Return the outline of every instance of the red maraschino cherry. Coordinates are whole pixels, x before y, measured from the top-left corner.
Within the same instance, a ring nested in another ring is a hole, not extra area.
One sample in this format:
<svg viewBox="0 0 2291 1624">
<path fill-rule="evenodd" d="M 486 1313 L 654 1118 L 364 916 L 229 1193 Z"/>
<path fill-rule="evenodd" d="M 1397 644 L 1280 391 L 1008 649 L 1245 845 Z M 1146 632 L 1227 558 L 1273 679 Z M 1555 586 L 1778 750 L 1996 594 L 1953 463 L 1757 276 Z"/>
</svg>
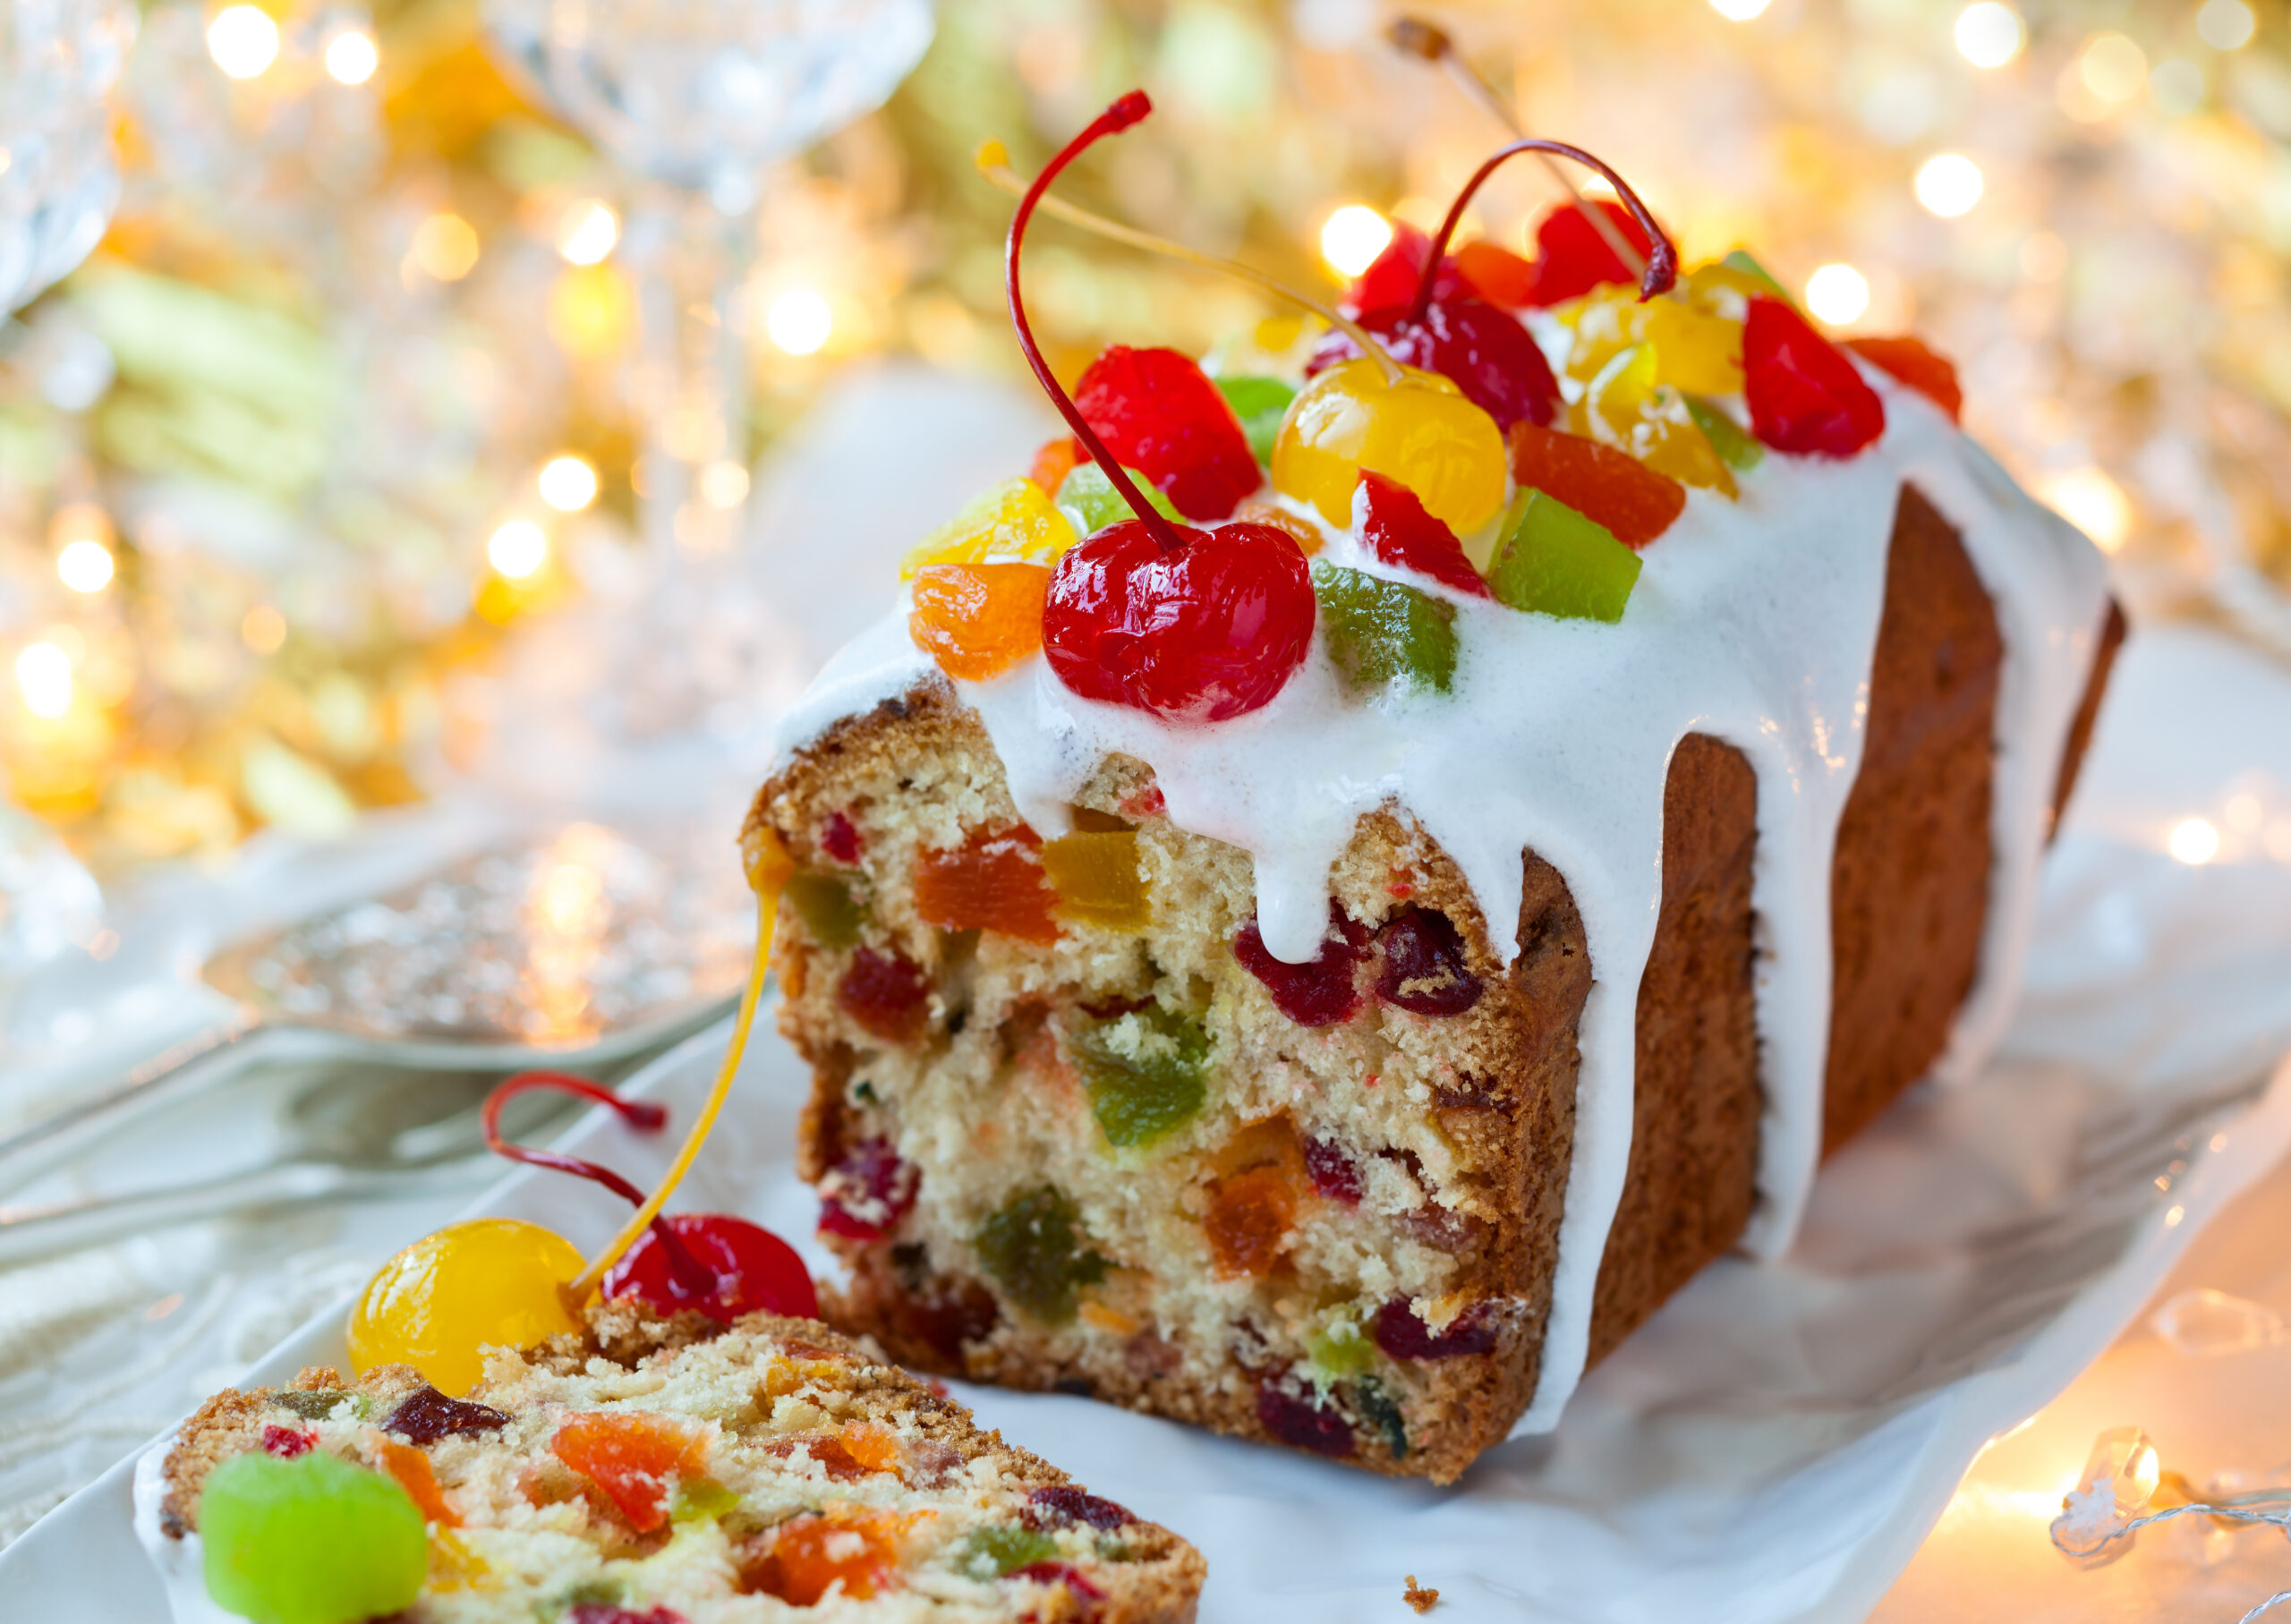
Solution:
<svg viewBox="0 0 2291 1624">
<path fill-rule="evenodd" d="M 1173 349 L 1113 345 L 1100 354 L 1078 379 L 1074 393 L 1077 407 L 1121 464 L 1145 474 L 1183 515 L 1197 522 L 1222 519 L 1261 482 L 1261 473 L 1242 426 L 1225 397 L 1193 359 Z"/>
<path fill-rule="evenodd" d="M 1401 301 L 1358 311 L 1358 321 L 1379 338 L 1394 361 L 1445 376 L 1506 431 L 1520 421 L 1547 427 L 1562 405 L 1559 386 L 1537 340 L 1514 317 L 1461 289 L 1436 296 L 1419 320 Z M 1307 368 L 1308 377 L 1361 353 L 1358 345 L 1342 331 L 1330 331 L 1318 343 Z"/>
<path fill-rule="evenodd" d="M 1537 255 L 1523 302 L 1533 308 L 1548 308 L 1610 284 L 1629 284 L 1639 276 L 1639 270 L 1625 261 L 1580 207 L 1563 204 L 1553 208 L 1537 225 Z M 1604 200 L 1587 204 L 1600 210 L 1626 242 L 1642 256 L 1651 253 L 1652 240 L 1630 212 L 1616 202 Z"/>
<path fill-rule="evenodd" d="M 1745 393 L 1754 434 L 1767 446 L 1791 455 L 1850 458 L 1882 436 L 1886 422 L 1884 404 L 1845 353 L 1822 336 L 1788 302 L 1760 294 L 1750 301 L 1743 333 Z"/>
<path fill-rule="evenodd" d="M 1136 90 L 1120 98 L 1063 148 L 1027 187 L 1012 221 L 1006 251 L 1006 287 L 1012 320 L 1026 358 L 1047 395 L 1137 518 L 1110 526 L 1061 555 L 1049 589 L 1043 624 L 1044 658 L 1059 680 L 1077 695 L 1188 722 L 1219 722 L 1256 710 L 1274 698 L 1307 658 L 1314 625 L 1315 604 L 1306 557 L 1293 538 L 1273 526 L 1231 523 L 1210 531 L 1172 523 L 1153 509 L 1049 368 L 1032 333 L 1023 303 L 1018 267 L 1026 227 L 1048 187 L 1077 155 L 1103 138 L 1134 126 L 1152 111 L 1145 93 Z"/>
<path fill-rule="evenodd" d="M 652 1224 L 604 1275 L 600 1288 L 607 1299 L 632 1295 L 660 1314 L 692 1308 L 724 1322 L 759 1311 L 809 1319 L 817 1317 L 816 1289 L 799 1257 L 784 1241 L 757 1225 L 725 1214 L 678 1214 L 654 1218 Z M 481 1118 L 487 1146 L 507 1159 L 591 1179 L 641 1208 L 645 1195 L 618 1173 L 584 1159 L 516 1144 L 501 1136 L 498 1118 L 507 1101 L 533 1089 L 568 1093 L 613 1109 L 634 1128 L 650 1133 L 665 1127 L 668 1113 L 656 1102 L 626 1101 L 590 1080 L 554 1071 L 518 1073 L 497 1086 L 488 1096 Z"/>
</svg>

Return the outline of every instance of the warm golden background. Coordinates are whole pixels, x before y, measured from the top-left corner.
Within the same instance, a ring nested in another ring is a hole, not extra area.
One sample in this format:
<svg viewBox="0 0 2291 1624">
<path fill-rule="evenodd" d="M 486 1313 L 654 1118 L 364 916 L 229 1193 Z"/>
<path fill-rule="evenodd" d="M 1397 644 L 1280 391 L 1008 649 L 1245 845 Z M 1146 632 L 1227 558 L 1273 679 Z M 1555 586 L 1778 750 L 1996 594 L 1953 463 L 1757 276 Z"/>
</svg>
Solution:
<svg viewBox="0 0 2291 1624">
<path fill-rule="evenodd" d="M 456 682 L 634 558 L 636 283 L 629 267 L 639 185 L 505 80 L 465 0 L 375 7 L 149 7 L 116 105 L 125 195 L 100 251 L 9 329 L 0 380 L 0 742 L 9 790 L 106 876 L 167 858 L 222 855 L 263 824 L 323 836 L 496 746 L 510 718 L 456 703 Z M 1971 424 L 2022 477 L 2117 554 L 2140 612 L 2224 616 L 2261 638 L 2286 636 L 2291 565 L 2291 14 L 2260 0 L 1543 0 L 1431 9 L 1532 130 L 1592 146 L 1632 178 L 1698 259 L 1744 243 L 1840 329 L 1921 332 L 1964 368 Z M 887 106 L 768 177 L 737 329 L 753 373 L 750 413 L 697 455 L 699 499 L 737 512 L 754 463 L 839 369 L 887 354 L 1014 375 L 1020 363 L 1000 305 L 1000 241 L 1009 205 L 971 172 L 978 142 L 1000 135 L 1027 168 L 1117 91 L 1146 85 L 1160 115 L 1077 170 L 1076 198 L 1192 242 L 1330 285 L 1383 228 L 1350 207 L 1427 222 L 1501 132 L 1436 72 L 1389 49 L 1372 0 L 948 0 L 928 56 Z M 1273 313 L 1251 290 L 1050 226 L 1029 260 L 1040 326 L 1069 371 L 1110 339 L 1210 349 Z M 1516 166 L 1481 194 L 1476 227 L 1515 248 L 1552 194 L 1531 166 Z"/>
</svg>

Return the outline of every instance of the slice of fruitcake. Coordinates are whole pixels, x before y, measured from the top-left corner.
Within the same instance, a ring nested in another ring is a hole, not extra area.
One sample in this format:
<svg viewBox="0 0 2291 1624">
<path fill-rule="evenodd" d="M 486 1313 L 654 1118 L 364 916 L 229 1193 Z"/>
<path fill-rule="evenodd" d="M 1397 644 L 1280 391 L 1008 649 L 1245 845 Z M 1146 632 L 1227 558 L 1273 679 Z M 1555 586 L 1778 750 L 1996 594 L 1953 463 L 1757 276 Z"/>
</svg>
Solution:
<svg viewBox="0 0 2291 1624">
<path fill-rule="evenodd" d="M 288 1388 L 219 1393 L 143 1461 L 136 1480 L 137 1530 L 168 1580 L 179 1621 L 240 1616 L 262 1624 L 337 1624 L 385 1615 L 413 1624 L 759 1624 L 769 1620 L 1099 1621 L 1103 1624 L 1173 1624 L 1194 1618 L 1205 1564 L 1191 1546 L 974 1425 L 965 1409 L 814 1322 L 752 1314 L 728 1328 L 694 1313 L 665 1319 L 625 1301 L 590 1309 L 582 1332 L 490 1357 L 485 1377 L 465 1399 L 447 1398 L 405 1365 L 384 1365 L 350 1382 L 332 1369 L 307 1369 Z"/>
</svg>

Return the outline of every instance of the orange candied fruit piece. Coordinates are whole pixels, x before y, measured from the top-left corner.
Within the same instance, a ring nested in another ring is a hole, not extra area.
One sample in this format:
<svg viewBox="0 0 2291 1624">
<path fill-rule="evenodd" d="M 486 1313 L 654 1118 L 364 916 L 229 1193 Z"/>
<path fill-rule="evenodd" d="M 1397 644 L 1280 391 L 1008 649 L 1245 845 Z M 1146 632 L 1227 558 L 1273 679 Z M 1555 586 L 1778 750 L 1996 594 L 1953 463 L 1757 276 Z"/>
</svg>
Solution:
<svg viewBox="0 0 2291 1624">
<path fill-rule="evenodd" d="M 1685 508 L 1685 488 L 1677 480 L 1645 466 L 1628 454 L 1584 437 L 1523 423 L 1515 424 L 1509 434 L 1513 475 L 1521 487 L 1532 487 L 1599 523 L 1629 547 L 1639 549 L 1661 535 Z"/>
<path fill-rule="evenodd" d="M 1233 512 L 1231 522 L 1265 525 L 1281 531 L 1291 537 L 1308 558 L 1316 555 L 1324 544 L 1323 534 L 1304 519 L 1273 504 L 1252 499 L 1242 502 Z"/>
<path fill-rule="evenodd" d="M 1056 900 L 1038 859 L 1041 839 L 1032 829 L 1023 825 L 997 833 L 975 829 L 961 847 L 924 851 L 918 860 L 915 882 L 915 905 L 923 921 L 940 929 L 991 931 L 1039 945 L 1055 943 L 1060 933 L 1052 910 Z"/>
<path fill-rule="evenodd" d="M 844 1502 L 830 1501 L 822 1512 L 801 1514 L 774 1529 L 759 1560 L 743 1565 L 744 1589 L 768 1594 L 796 1606 L 813 1606 L 839 1581 L 845 1597 L 863 1601 L 899 1583 L 899 1543 L 908 1526 L 922 1515 L 877 1511 Z"/>
<path fill-rule="evenodd" d="M 914 642 L 931 654 L 948 676 L 982 682 L 1001 675 L 1041 650 L 1043 614 L 1052 571 L 1045 566 L 1024 563 L 927 565 L 914 576 L 909 629 Z"/>
<path fill-rule="evenodd" d="M 551 1442 L 550 1450 L 561 1461 L 592 1482 L 610 1500 L 631 1527 L 640 1533 L 654 1530 L 669 1521 L 669 1500 L 677 1480 L 704 1475 L 709 1435 L 669 1416 L 642 1411 L 573 1414 L 563 1422 Z"/>
<path fill-rule="evenodd" d="M 1045 494 L 1053 497 L 1068 474 L 1086 458 L 1086 454 L 1076 437 L 1068 435 L 1047 440 L 1038 450 L 1026 477 Z"/>
<path fill-rule="evenodd" d="M 1137 838 L 1134 830 L 1081 830 L 1049 842 L 1042 850 L 1043 867 L 1057 897 L 1056 910 L 1060 917 L 1114 931 L 1135 932 L 1146 929 L 1151 919 L 1147 893 L 1139 865 Z"/>
<path fill-rule="evenodd" d="M 1521 309 L 1533 302 L 1537 274 L 1531 262 L 1493 242 L 1482 240 L 1468 242 L 1455 251 L 1458 270 L 1468 285 L 1485 301 L 1507 309 Z"/>
<path fill-rule="evenodd" d="M 377 1432 L 372 1436 L 384 1469 L 397 1482 L 422 1513 L 426 1521 L 445 1528 L 459 1528 L 463 1519 L 444 1496 L 429 1458 L 420 1448 L 398 1441 Z"/>
<path fill-rule="evenodd" d="M 1244 1126 L 1216 1154 L 1214 1163 L 1223 1176 L 1212 1185 L 1205 1229 L 1218 1272 L 1225 1278 L 1264 1277 L 1276 1267 L 1295 1224 L 1300 1188 L 1307 1175 L 1301 1143 L 1290 1118 L 1283 1113 Z"/>
<path fill-rule="evenodd" d="M 901 1452 L 897 1436 L 889 1427 L 875 1422 L 848 1422 L 843 1426 L 840 1435 L 841 1446 L 852 1460 L 870 1473 L 895 1473 L 899 1469 Z"/>
<path fill-rule="evenodd" d="M 1913 336 L 1856 337 L 1844 341 L 1844 346 L 1941 406 L 1954 421 L 1960 421 L 1963 395 L 1954 363 Z"/>
</svg>

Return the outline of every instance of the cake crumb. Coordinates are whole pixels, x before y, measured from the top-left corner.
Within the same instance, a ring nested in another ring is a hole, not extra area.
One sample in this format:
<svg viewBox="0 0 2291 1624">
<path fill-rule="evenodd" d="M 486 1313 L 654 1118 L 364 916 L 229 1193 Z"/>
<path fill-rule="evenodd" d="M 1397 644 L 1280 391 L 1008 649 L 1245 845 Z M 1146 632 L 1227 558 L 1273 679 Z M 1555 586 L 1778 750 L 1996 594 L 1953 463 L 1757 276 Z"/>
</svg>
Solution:
<svg viewBox="0 0 2291 1624">
<path fill-rule="evenodd" d="M 1419 1615 L 1427 1613 L 1437 1604 L 1440 1594 L 1437 1588 L 1420 1587 L 1415 1575 L 1407 1575 L 1403 1599 L 1411 1609 Z"/>
</svg>

